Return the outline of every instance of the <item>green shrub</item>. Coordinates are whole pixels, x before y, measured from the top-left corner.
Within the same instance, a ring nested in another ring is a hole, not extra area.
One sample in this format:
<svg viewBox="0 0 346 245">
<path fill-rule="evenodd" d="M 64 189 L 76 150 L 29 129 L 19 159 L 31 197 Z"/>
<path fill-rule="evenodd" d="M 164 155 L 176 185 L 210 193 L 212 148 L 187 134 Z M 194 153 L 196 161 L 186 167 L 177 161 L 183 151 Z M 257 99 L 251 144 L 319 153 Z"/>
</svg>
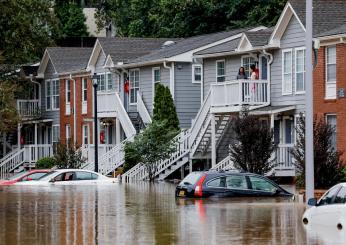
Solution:
<svg viewBox="0 0 346 245">
<path fill-rule="evenodd" d="M 56 162 L 54 158 L 52 157 L 46 157 L 39 159 L 36 163 L 36 168 L 39 169 L 49 169 L 55 166 L 56 164 Z"/>
</svg>

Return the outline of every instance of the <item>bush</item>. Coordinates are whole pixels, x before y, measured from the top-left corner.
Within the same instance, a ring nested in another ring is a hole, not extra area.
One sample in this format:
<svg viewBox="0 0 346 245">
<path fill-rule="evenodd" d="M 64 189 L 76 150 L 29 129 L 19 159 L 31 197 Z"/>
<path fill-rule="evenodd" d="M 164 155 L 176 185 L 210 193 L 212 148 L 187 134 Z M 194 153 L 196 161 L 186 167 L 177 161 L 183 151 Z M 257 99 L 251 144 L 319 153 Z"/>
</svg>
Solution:
<svg viewBox="0 0 346 245">
<path fill-rule="evenodd" d="M 55 166 L 56 164 L 55 158 L 53 157 L 46 157 L 39 159 L 36 163 L 36 169 L 49 169 Z"/>
</svg>

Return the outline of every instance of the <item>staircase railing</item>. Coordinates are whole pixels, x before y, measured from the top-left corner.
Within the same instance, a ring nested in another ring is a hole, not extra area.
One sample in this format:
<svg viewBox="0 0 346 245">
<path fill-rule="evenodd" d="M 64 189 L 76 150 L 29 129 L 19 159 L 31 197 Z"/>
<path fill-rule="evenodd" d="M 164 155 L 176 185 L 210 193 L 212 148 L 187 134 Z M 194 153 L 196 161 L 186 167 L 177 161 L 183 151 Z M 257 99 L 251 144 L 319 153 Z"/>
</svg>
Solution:
<svg viewBox="0 0 346 245">
<path fill-rule="evenodd" d="M 233 161 L 232 161 L 230 156 L 228 156 L 225 158 L 217 164 L 212 168 L 211 169 L 211 170 L 215 170 L 217 171 L 222 170 L 226 170 L 235 169 Z"/>
<path fill-rule="evenodd" d="M 25 159 L 25 149 L 23 148 L 19 150 L 16 150 L 12 153 L 7 155 L 6 159 L 0 163 L 0 179 L 5 179 L 9 173 L 9 172 L 13 170 L 19 166 L 24 163 Z"/>
<path fill-rule="evenodd" d="M 120 120 L 122 127 L 125 133 L 127 138 L 130 138 L 136 134 L 136 130 L 133 125 L 122 103 L 118 93 L 115 93 L 115 103 L 119 120 Z"/>
<path fill-rule="evenodd" d="M 139 91 L 137 91 L 137 110 L 139 113 L 139 114 L 141 117 L 144 124 L 148 124 L 152 122 L 151 117 L 145 105 L 141 95 Z"/>
</svg>

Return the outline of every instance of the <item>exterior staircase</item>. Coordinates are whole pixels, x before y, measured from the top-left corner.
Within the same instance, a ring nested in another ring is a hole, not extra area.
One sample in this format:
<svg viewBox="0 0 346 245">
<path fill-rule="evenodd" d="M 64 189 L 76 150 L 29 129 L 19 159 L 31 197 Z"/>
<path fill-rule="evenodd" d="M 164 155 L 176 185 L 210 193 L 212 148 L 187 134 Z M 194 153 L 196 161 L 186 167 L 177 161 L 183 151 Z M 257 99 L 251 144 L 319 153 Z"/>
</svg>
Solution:
<svg viewBox="0 0 346 245">
<path fill-rule="evenodd" d="M 172 140 L 176 142 L 176 150 L 171 154 L 169 158 L 161 161 L 157 163 L 157 167 L 154 175 L 157 179 L 162 180 L 164 179 L 181 167 L 189 161 L 189 146 L 188 142 L 190 134 L 188 130 L 183 131 Z M 127 182 L 133 181 L 144 180 L 148 178 L 148 175 L 145 166 L 139 163 L 128 171 L 122 175 L 123 179 Z"/>
<path fill-rule="evenodd" d="M 139 112 L 128 112 L 128 115 L 136 131 L 136 133 L 139 133 L 143 128 L 144 130 L 145 126 L 143 122 L 141 117 L 140 116 Z"/>
<path fill-rule="evenodd" d="M 221 161 L 215 166 L 212 168 L 210 169 L 213 170 L 217 171 L 224 170 L 230 170 L 235 169 L 234 164 L 230 157 L 231 156 L 228 156 Z"/>
</svg>

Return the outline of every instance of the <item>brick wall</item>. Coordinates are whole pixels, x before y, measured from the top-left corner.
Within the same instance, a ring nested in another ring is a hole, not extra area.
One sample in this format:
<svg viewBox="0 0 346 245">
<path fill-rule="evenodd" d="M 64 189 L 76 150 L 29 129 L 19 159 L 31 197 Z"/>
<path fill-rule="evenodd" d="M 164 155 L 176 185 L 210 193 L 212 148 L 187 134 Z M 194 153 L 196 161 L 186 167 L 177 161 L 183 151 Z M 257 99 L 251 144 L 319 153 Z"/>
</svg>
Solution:
<svg viewBox="0 0 346 245">
<path fill-rule="evenodd" d="M 325 114 L 336 114 L 337 118 L 337 146 L 338 150 L 343 151 L 344 155 L 342 156 L 343 160 L 346 160 L 346 98 L 338 98 L 331 100 L 326 100 L 325 97 L 326 64 L 326 47 L 321 47 L 318 53 L 318 63 L 314 71 L 314 85 L 314 114 L 319 118 L 325 118 Z M 346 44 L 337 44 L 336 47 L 336 89 L 342 88 L 346 88 L 346 75 L 345 77 L 346 69 Z"/>
<path fill-rule="evenodd" d="M 83 145 L 83 137 L 82 126 L 88 124 L 89 126 L 89 141 L 91 145 L 93 142 L 92 132 L 93 126 L 92 119 L 93 115 L 92 111 L 93 107 L 92 100 L 92 95 L 93 91 L 92 80 L 88 77 L 87 84 L 87 113 L 82 115 L 82 80 L 83 76 L 74 77 L 76 84 L 76 108 L 74 108 L 74 83 L 72 79 L 70 83 L 71 89 L 71 98 L 70 103 L 71 111 L 70 115 L 66 115 L 66 98 L 65 91 L 66 87 L 65 83 L 66 79 L 60 79 L 60 138 L 62 143 L 66 143 L 66 125 L 69 124 L 71 129 L 71 136 L 74 140 L 74 116 L 73 112 L 77 113 L 76 114 L 76 141 L 78 146 Z"/>
</svg>

